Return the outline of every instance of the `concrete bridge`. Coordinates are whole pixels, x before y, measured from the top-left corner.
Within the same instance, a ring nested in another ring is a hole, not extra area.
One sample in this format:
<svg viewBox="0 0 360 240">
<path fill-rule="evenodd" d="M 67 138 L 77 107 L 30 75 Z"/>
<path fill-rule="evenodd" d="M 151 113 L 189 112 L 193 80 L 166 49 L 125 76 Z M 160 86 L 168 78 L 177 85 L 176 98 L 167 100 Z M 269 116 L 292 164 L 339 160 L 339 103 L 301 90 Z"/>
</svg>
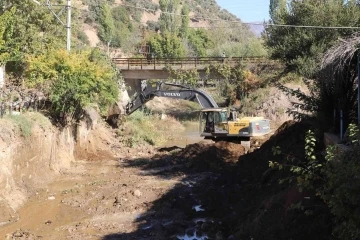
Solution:
<svg viewBox="0 0 360 240">
<path fill-rule="evenodd" d="M 199 73 L 200 78 L 206 78 L 206 67 L 212 64 L 221 64 L 225 63 L 231 66 L 235 66 L 240 63 L 261 66 L 266 66 L 278 64 L 278 62 L 273 60 L 268 59 L 263 57 L 233 57 L 229 58 L 215 57 L 202 57 L 198 58 L 192 57 L 187 58 L 156 58 L 152 59 L 140 58 L 113 58 L 113 62 L 121 69 L 123 76 L 125 80 L 129 80 L 133 79 L 137 80 L 142 79 L 168 79 L 170 75 L 168 71 L 165 68 L 168 66 L 175 70 L 178 69 L 197 69 Z"/>
</svg>

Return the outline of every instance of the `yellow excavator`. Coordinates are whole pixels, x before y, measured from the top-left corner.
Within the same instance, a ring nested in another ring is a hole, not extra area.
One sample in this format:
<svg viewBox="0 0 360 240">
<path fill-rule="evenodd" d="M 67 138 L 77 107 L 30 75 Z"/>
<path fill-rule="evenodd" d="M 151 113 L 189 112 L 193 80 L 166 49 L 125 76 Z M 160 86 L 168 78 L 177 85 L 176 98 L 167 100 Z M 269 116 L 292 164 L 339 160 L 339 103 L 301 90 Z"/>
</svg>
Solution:
<svg viewBox="0 0 360 240">
<path fill-rule="evenodd" d="M 220 140 L 235 139 L 240 140 L 241 144 L 247 147 L 250 147 L 250 138 L 253 137 L 263 136 L 270 133 L 270 124 L 269 120 L 262 117 L 248 117 L 238 118 L 238 113 L 235 109 L 221 108 L 205 108 L 200 111 L 200 135 L 206 138 Z"/>
<path fill-rule="evenodd" d="M 198 89 L 178 84 L 161 82 L 149 83 L 144 79 L 141 83 L 141 88 L 133 98 L 126 106 L 126 113 L 130 114 L 142 106 L 147 102 L 151 100 L 156 96 L 178 99 L 182 99 L 199 103 L 202 108 L 200 112 L 200 135 L 208 139 L 220 140 L 232 139 L 236 139 L 240 140 L 242 145 L 250 147 L 250 138 L 252 137 L 263 136 L 270 133 L 270 124 L 269 120 L 262 117 L 248 117 L 238 118 L 238 114 L 235 109 L 219 108 L 213 98 L 203 90 Z M 165 85 L 171 88 L 169 89 L 164 89 Z"/>
</svg>

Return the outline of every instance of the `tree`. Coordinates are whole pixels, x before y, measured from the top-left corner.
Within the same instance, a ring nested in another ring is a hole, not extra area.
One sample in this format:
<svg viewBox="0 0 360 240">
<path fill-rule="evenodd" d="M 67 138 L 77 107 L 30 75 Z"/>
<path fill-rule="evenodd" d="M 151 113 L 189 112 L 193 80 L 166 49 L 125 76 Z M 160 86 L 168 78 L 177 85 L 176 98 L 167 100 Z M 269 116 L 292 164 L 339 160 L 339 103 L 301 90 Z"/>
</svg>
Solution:
<svg viewBox="0 0 360 240">
<path fill-rule="evenodd" d="M 181 25 L 180 32 L 181 36 L 185 39 L 187 39 L 188 35 L 189 27 L 189 9 L 187 5 L 184 5 L 181 10 Z"/>
<path fill-rule="evenodd" d="M 210 38 L 206 31 L 203 29 L 195 29 L 197 30 L 192 29 L 190 31 L 189 29 L 188 38 L 189 44 L 193 51 L 195 55 L 199 57 L 203 57 L 206 56 L 206 51 L 213 46 L 213 43 Z"/>
<path fill-rule="evenodd" d="M 0 66 L 4 64 L 8 61 L 14 58 L 17 54 L 17 49 L 12 49 L 11 46 L 12 44 L 13 46 L 12 37 L 14 29 L 15 12 L 15 8 L 13 8 L 8 11 L 6 11 L 1 15 L 0 16 Z"/>
<path fill-rule="evenodd" d="M 109 59 L 100 54 L 96 48 L 92 52 L 70 53 L 64 50 L 53 51 L 37 56 L 28 56 L 26 60 L 27 63 L 25 83 L 27 87 L 39 89 L 46 94 L 51 102 L 51 112 L 55 120 L 60 120 L 63 124 L 67 124 L 72 120 L 78 121 L 82 117 L 83 109 L 90 105 L 95 105 L 104 111 L 108 105 L 114 103 L 117 99 L 118 91 L 117 74 L 116 70 L 112 66 Z"/>
<path fill-rule="evenodd" d="M 164 32 L 168 31 L 172 33 L 177 33 L 179 29 L 179 17 L 176 15 L 178 11 L 180 1 L 178 0 L 160 0 L 159 2 L 161 13 L 159 21 L 160 27 L 160 32 Z"/>
<path fill-rule="evenodd" d="M 267 27 L 264 35 L 265 43 L 272 58 L 281 60 L 286 63 L 289 69 L 293 69 L 306 76 L 311 76 L 319 63 L 318 57 L 340 37 L 350 35 L 357 30 L 349 29 L 329 29 L 307 28 L 298 28 L 270 26 Z M 360 10 L 355 1 L 332 0 L 328 1 L 324 0 L 309 0 L 297 1 L 293 0 L 288 2 L 288 8 L 280 1 L 272 1 L 270 12 L 271 14 L 271 22 L 281 24 L 315 26 L 359 26 L 360 20 Z"/>
<path fill-rule="evenodd" d="M 62 25 L 58 23 L 56 19 L 47 8 L 40 7 L 30 0 L 3 0 L 3 5 L 0 9 L 0 15 L 13 8 L 15 9 L 15 15 L 11 39 L 13 40 L 9 43 L 9 47 L 13 49 L 20 49 L 16 57 L 18 59 L 22 59 L 25 54 L 41 54 L 48 50 L 59 48 L 65 46 L 65 32 Z"/>
<path fill-rule="evenodd" d="M 278 16 L 281 12 L 282 11 L 286 10 L 286 0 L 270 0 L 270 2 L 269 9 L 270 7 L 269 13 L 271 20 L 274 23 L 278 23 L 277 21 Z"/>
<path fill-rule="evenodd" d="M 106 3 L 105 3 L 101 5 L 99 15 L 100 32 L 100 37 L 103 41 L 107 43 L 108 51 L 108 55 L 109 53 L 109 47 L 111 42 L 114 37 L 115 29 L 114 20 L 112 15 L 110 6 Z"/>
<path fill-rule="evenodd" d="M 167 32 L 164 33 L 160 35 L 156 34 L 151 37 L 148 43 L 149 44 L 152 51 L 157 57 L 162 58 L 171 58 L 184 57 L 185 55 L 185 51 L 182 39 L 173 33 Z"/>
</svg>

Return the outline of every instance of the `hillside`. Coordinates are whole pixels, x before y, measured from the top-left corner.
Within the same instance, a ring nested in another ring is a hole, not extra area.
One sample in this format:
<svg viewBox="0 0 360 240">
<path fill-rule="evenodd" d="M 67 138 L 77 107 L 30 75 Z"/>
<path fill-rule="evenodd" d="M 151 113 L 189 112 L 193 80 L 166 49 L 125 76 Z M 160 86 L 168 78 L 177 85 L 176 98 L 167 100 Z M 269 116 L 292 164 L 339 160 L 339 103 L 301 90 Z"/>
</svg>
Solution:
<svg viewBox="0 0 360 240">
<path fill-rule="evenodd" d="M 158 0 L 142 0 L 138 1 L 130 0 L 114 0 L 110 1 L 88 0 L 78 0 L 73 3 L 74 17 L 73 37 L 78 48 L 83 48 L 84 46 L 99 47 L 106 49 L 109 42 L 111 56 L 116 57 L 123 57 L 134 56 L 139 53 L 140 46 L 146 46 L 150 38 L 155 34 L 160 32 L 162 15 L 166 17 L 172 16 L 174 23 L 178 29 L 176 34 L 182 38 L 187 56 L 199 55 L 208 56 L 218 56 L 225 51 L 227 56 L 236 55 L 264 55 L 265 53 L 256 36 L 247 25 L 241 25 L 241 20 L 226 10 L 217 5 L 215 0 L 206 1 L 204 0 L 186 0 L 181 2 L 177 1 L 178 5 L 171 8 L 163 14 L 162 8 Z M 188 37 L 184 37 L 182 25 L 185 18 L 187 19 Z M 112 28 L 110 35 L 106 33 L 106 29 Z M 200 44 L 205 50 L 198 50 Z M 228 21 L 239 21 L 236 23 L 231 23 Z M 254 52 L 248 50 L 254 48 Z"/>
</svg>

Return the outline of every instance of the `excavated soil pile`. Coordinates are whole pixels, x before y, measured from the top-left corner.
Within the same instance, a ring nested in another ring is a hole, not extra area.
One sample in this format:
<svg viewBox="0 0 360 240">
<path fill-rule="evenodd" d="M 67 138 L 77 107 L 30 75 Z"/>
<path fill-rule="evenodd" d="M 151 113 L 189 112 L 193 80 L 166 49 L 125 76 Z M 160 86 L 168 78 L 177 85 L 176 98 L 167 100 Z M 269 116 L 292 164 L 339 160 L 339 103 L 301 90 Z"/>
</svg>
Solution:
<svg viewBox="0 0 360 240">
<path fill-rule="evenodd" d="M 314 221 L 325 216 L 326 213 L 319 211 L 316 215 L 310 216 L 306 216 L 302 211 L 292 210 L 288 209 L 293 205 L 306 198 L 312 196 L 307 205 L 318 205 L 321 203 L 315 201 L 311 193 L 303 192 L 299 192 L 297 188 L 288 184 L 279 184 L 279 180 L 289 176 L 288 170 L 280 170 L 269 169 L 269 161 L 284 162 L 287 157 L 292 157 L 298 159 L 304 159 L 304 151 L 305 135 L 306 131 L 312 128 L 311 124 L 304 122 L 287 121 L 274 134 L 271 138 L 262 145 L 260 149 L 240 157 L 236 166 L 225 170 L 211 188 L 205 189 L 203 194 L 202 201 L 206 202 L 205 206 L 209 209 L 213 209 L 212 214 L 218 217 L 224 223 L 222 230 L 228 236 L 233 235 L 234 239 L 304 239 L 308 238 L 315 239 L 324 239 L 323 236 L 329 236 L 328 228 L 329 224 L 322 221 Z M 271 148 L 279 146 L 283 154 L 275 157 Z"/>
<path fill-rule="evenodd" d="M 178 156 L 176 157 L 178 161 L 184 161 L 187 167 L 194 167 L 198 169 L 220 169 L 225 166 L 225 163 L 232 165 L 238 161 L 239 157 L 246 153 L 246 149 L 242 145 L 234 143 L 223 141 L 218 142 L 214 144 L 214 143 L 203 141 L 198 143 L 187 146 L 184 150 L 180 152 Z"/>
<path fill-rule="evenodd" d="M 269 161 L 273 161 L 277 162 L 282 163 L 288 158 L 304 159 L 304 153 L 305 135 L 306 131 L 311 129 L 312 127 L 310 123 L 302 122 L 296 122 L 291 120 L 282 124 L 268 140 L 262 144 L 261 148 L 260 148 L 249 154 L 241 158 L 239 162 L 239 166 L 246 170 L 241 174 L 246 174 L 246 177 L 251 179 L 258 178 L 263 178 L 262 174 L 269 169 Z M 282 154 L 278 155 L 274 155 L 273 150 L 274 147 L 279 147 Z"/>
</svg>

